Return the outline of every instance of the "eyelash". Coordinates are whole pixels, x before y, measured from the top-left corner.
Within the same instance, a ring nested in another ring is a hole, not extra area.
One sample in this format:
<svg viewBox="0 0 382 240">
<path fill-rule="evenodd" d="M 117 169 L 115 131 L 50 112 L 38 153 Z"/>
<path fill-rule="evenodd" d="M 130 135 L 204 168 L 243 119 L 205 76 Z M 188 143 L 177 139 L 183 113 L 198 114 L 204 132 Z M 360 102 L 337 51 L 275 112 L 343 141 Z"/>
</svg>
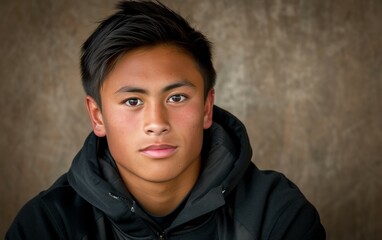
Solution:
<svg viewBox="0 0 382 240">
<path fill-rule="evenodd" d="M 138 98 L 129 98 L 125 100 L 124 99 L 123 103 L 128 106 L 131 107 L 135 107 L 139 106 L 143 104 L 143 101 Z M 131 101 L 134 100 L 135 100 L 139 102 L 140 103 L 136 105 L 132 105 L 127 102 Z"/>
<path fill-rule="evenodd" d="M 180 101 L 176 102 L 171 102 L 174 103 L 179 103 L 183 102 L 189 98 L 185 95 L 183 94 L 176 94 L 171 96 L 167 99 L 167 102 L 170 102 L 170 99 L 174 97 L 180 97 L 181 99 Z"/>
<path fill-rule="evenodd" d="M 183 94 L 174 94 L 176 95 L 172 95 L 165 101 L 168 103 L 181 103 L 187 100 L 188 98 L 189 97 Z M 123 105 L 124 104 L 130 107 L 137 107 L 143 104 L 143 101 L 141 99 L 132 97 L 133 98 L 129 98 L 123 101 Z M 175 97 L 180 97 L 180 101 L 175 102 L 170 100 Z M 138 102 L 138 104 L 136 105 L 132 105 L 127 102 L 132 101 L 134 101 L 133 100 Z"/>
</svg>

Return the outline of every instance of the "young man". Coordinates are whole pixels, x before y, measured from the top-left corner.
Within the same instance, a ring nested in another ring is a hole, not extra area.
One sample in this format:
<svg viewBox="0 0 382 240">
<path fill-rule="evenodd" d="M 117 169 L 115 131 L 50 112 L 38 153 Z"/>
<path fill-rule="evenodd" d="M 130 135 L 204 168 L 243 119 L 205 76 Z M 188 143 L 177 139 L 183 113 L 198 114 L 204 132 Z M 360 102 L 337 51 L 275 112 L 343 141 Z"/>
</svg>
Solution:
<svg viewBox="0 0 382 240">
<path fill-rule="evenodd" d="M 67 174 L 63 175 L 52 187 L 38 195 L 23 207 L 6 235 L 6 239 L 231 239 L 325 239 L 325 233 L 316 210 L 304 197 L 297 187 L 281 174 L 275 172 L 258 170 L 251 161 L 251 148 L 245 128 L 237 118 L 214 105 L 214 92 L 215 72 L 211 59 L 210 44 L 202 34 L 196 31 L 181 17 L 159 3 L 127 1 L 119 4 L 119 11 L 101 23 L 83 46 L 81 63 L 84 88 L 87 94 L 86 102 L 93 129 Z"/>
</svg>

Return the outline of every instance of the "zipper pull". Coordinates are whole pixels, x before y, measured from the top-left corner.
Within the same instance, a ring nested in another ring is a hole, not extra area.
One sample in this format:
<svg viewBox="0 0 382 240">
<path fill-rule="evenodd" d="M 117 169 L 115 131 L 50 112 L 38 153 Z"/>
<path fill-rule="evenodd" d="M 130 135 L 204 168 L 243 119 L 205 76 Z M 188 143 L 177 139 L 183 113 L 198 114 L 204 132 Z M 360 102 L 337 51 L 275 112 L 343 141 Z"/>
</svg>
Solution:
<svg viewBox="0 0 382 240">
<path fill-rule="evenodd" d="M 166 239 L 165 232 L 159 233 L 158 231 L 158 240 L 165 240 Z"/>
<path fill-rule="evenodd" d="M 117 200 L 120 200 L 120 197 L 111 192 L 109 192 L 108 195 L 113 198 Z"/>
</svg>

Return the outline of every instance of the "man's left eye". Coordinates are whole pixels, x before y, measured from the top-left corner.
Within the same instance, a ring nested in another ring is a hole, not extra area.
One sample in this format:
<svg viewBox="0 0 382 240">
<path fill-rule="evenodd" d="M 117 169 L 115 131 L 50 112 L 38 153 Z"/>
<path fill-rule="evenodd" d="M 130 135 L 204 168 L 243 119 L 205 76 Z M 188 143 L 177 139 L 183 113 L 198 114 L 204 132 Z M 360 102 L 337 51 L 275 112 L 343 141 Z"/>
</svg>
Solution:
<svg viewBox="0 0 382 240">
<path fill-rule="evenodd" d="M 188 98 L 186 96 L 178 94 L 179 95 L 174 95 L 169 98 L 168 101 L 168 102 L 173 103 L 179 103 L 184 101 Z"/>
</svg>

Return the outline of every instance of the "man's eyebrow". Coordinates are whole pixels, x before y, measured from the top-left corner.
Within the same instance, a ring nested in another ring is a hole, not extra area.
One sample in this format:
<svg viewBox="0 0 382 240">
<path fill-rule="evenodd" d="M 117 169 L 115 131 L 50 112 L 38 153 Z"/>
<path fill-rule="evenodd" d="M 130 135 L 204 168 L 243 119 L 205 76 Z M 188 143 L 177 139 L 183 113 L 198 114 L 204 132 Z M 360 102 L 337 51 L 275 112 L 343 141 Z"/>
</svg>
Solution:
<svg viewBox="0 0 382 240">
<path fill-rule="evenodd" d="M 124 86 L 122 87 L 115 92 L 115 94 L 120 93 L 140 93 L 147 94 L 147 90 L 141 88 L 129 86 Z"/>
<path fill-rule="evenodd" d="M 187 87 L 196 88 L 196 86 L 192 83 L 186 80 L 182 80 L 178 82 L 176 82 L 167 86 L 163 88 L 163 92 L 169 91 L 173 89 L 183 87 Z"/>
<path fill-rule="evenodd" d="M 168 85 L 163 88 L 162 92 L 166 92 L 176 88 L 184 87 L 188 87 L 195 88 L 197 87 L 192 83 L 186 80 L 182 80 Z M 123 86 L 115 92 L 115 94 L 120 93 L 137 93 L 148 94 L 148 91 L 142 88 L 130 86 Z"/>
</svg>

